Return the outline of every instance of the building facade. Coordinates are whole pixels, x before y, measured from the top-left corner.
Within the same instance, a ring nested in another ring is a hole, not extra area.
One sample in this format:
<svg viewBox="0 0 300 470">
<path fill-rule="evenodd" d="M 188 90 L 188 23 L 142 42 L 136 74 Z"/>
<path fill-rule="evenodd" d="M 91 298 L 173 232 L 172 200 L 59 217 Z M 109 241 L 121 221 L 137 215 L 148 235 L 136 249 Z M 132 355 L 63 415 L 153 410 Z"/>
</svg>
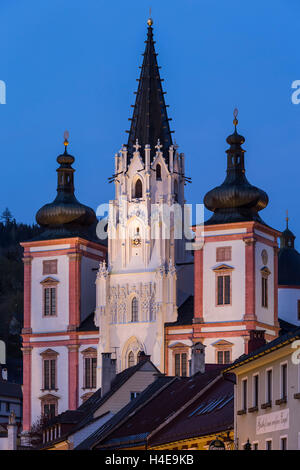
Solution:
<svg viewBox="0 0 300 470">
<path fill-rule="evenodd" d="M 298 327 L 294 332 L 288 333 L 258 348 L 240 359 L 227 370 L 236 374 L 235 399 L 235 432 L 236 448 L 242 450 L 246 444 L 250 443 L 252 450 L 300 450 L 300 432 L 299 428 L 300 412 L 300 356 L 299 352 L 300 340 L 300 332 Z"/>
<path fill-rule="evenodd" d="M 57 197 L 53 202 L 42 207 L 37 214 L 37 221 L 45 230 L 40 238 L 22 244 L 24 251 L 24 326 L 22 331 L 23 345 L 23 429 L 25 433 L 44 416 L 50 417 L 68 409 L 74 409 L 96 390 L 96 371 L 98 332 L 93 322 L 93 312 L 95 308 L 95 284 L 96 274 L 99 264 L 106 256 L 106 248 L 91 238 L 91 229 L 96 222 L 94 211 L 78 202 L 74 194 L 74 170 L 72 166 L 74 159 L 67 151 L 68 140 L 65 140 L 65 152 L 56 159 L 60 165 L 57 171 L 58 175 Z"/>
<path fill-rule="evenodd" d="M 298 280 L 281 281 L 278 272 L 278 239 L 280 232 L 268 226 L 258 214 L 268 205 L 268 194 L 249 183 L 245 174 L 244 137 L 238 134 L 236 114 L 233 134 L 227 138 L 227 173 L 224 183 L 205 194 L 204 204 L 213 214 L 203 225 L 195 226 L 194 250 L 187 249 L 185 218 L 185 184 L 191 180 L 185 175 L 185 158 L 173 140 L 154 46 L 153 23 L 149 18 L 146 44 L 127 143 L 115 156 L 114 174 L 109 180 L 114 183 L 115 198 L 110 201 L 107 234 L 104 221 L 98 224 L 94 211 L 78 202 L 74 194 L 74 159 L 67 151 L 68 142 L 65 138 L 65 152 L 57 158 L 59 164 L 57 194 L 55 201 L 42 207 L 35 218 L 45 231 L 39 238 L 22 244 L 24 251 L 24 326 L 23 330 L 24 396 L 23 426 L 26 432 L 43 415 L 51 415 L 78 408 L 101 384 L 101 354 L 110 352 L 115 355 L 118 372 L 136 364 L 141 352 L 150 355 L 154 365 L 166 375 L 188 376 L 192 345 L 199 342 L 205 344 L 207 363 L 230 363 L 248 351 L 250 330 L 265 330 L 266 339 L 271 342 L 278 334 L 278 277 L 280 311 L 291 323 L 295 316 L 290 306 L 300 308 Z M 295 252 L 292 238 L 286 232 L 279 253 Z M 104 240 L 108 234 L 108 246 Z"/>
</svg>

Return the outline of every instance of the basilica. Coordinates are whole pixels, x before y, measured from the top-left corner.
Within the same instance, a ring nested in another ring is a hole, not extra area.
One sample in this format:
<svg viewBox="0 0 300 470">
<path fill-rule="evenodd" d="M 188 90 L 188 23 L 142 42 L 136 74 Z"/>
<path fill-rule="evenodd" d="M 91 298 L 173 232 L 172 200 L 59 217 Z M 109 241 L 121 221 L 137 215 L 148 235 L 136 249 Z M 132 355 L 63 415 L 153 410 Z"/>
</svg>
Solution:
<svg viewBox="0 0 300 470">
<path fill-rule="evenodd" d="M 66 133 L 63 153 L 57 157 L 57 194 L 54 201 L 42 206 L 35 218 L 44 231 L 35 239 L 21 244 L 24 250 L 24 326 L 22 331 L 23 347 L 23 430 L 28 432 L 42 415 L 54 416 L 66 410 L 75 410 L 101 386 L 101 353 L 110 353 L 118 372 L 136 364 L 141 353 L 148 355 L 157 369 L 168 376 L 188 376 L 192 345 L 199 342 L 205 345 L 206 363 L 230 364 L 248 351 L 250 331 L 259 334 L 264 331 L 266 340 L 271 341 L 290 325 L 300 325 L 300 255 L 294 247 L 295 237 L 288 227 L 282 232 L 268 225 L 262 214 L 268 203 L 267 193 L 251 184 L 246 176 L 245 138 L 239 134 L 237 116 L 235 112 L 232 133 L 227 137 L 226 152 L 227 167 L 224 182 L 206 194 L 202 202 L 212 215 L 204 223 L 192 226 L 193 242 L 188 241 L 185 228 L 185 184 L 189 180 L 185 173 L 185 158 L 172 137 L 153 37 L 153 21 L 149 18 L 145 49 L 127 143 L 112 158 L 114 197 L 109 203 L 109 215 L 105 225 L 97 220 L 94 210 L 79 202 L 74 193 L 74 158 L 68 151 L 68 137 Z"/>
</svg>

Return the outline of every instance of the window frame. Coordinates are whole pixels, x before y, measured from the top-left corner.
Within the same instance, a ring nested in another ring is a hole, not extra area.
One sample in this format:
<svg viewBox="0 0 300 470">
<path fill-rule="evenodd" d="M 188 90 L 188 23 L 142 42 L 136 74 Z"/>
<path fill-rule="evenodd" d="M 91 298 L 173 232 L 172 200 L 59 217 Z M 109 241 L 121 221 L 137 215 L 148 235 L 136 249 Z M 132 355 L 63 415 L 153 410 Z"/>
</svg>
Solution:
<svg viewBox="0 0 300 470">
<path fill-rule="evenodd" d="M 54 416 L 57 416 L 58 414 L 58 397 L 57 397 L 53 395 L 49 394 L 40 398 L 41 400 L 41 414 L 44 418 L 46 416 L 45 413 L 45 406 L 54 406 Z"/>
<path fill-rule="evenodd" d="M 215 285 L 216 283 L 215 290 L 216 290 L 215 295 L 215 301 L 216 307 L 227 307 L 232 305 L 232 270 L 223 270 L 221 271 L 216 271 L 216 278 Z M 225 277 L 228 277 L 230 285 L 229 286 L 229 297 L 230 302 L 229 303 L 225 303 L 226 293 L 226 288 Z M 223 276 L 222 295 L 222 299 L 223 303 L 219 303 L 219 278 Z"/>
<path fill-rule="evenodd" d="M 261 269 L 261 304 L 262 308 L 264 308 L 268 309 L 269 307 L 269 277 L 271 273 L 269 269 L 265 267 Z"/>
<path fill-rule="evenodd" d="M 255 373 L 252 377 L 252 406 L 258 408 L 259 404 L 259 373 Z"/>
<path fill-rule="evenodd" d="M 270 451 L 272 450 L 272 446 L 273 442 L 272 443 L 272 438 L 269 438 L 265 440 L 265 449 L 266 451 Z M 268 443 L 270 443 L 270 449 L 268 449 Z"/>
<path fill-rule="evenodd" d="M 280 435 L 280 450 L 288 450 L 288 436 L 287 434 L 285 435 Z M 286 448 L 284 449 L 282 449 L 282 443 L 284 439 L 286 443 Z"/>
<path fill-rule="evenodd" d="M 58 389 L 58 382 L 57 371 L 58 367 L 57 364 L 57 360 L 59 353 L 53 350 L 48 349 L 39 354 L 42 356 L 42 391 L 57 391 Z M 49 362 L 48 378 L 49 382 L 49 388 L 47 387 L 46 389 L 46 370 L 45 372 L 46 361 Z M 53 385 L 52 380 L 52 371 L 53 373 L 51 362 L 54 361 L 54 388 L 51 386 Z"/>
<path fill-rule="evenodd" d="M 265 399 L 266 403 L 272 403 L 273 399 L 273 368 L 267 368 L 265 372 Z M 268 382 L 269 373 L 271 373 L 271 379 L 270 390 L 269 387 L 269 380 Z"/>
<path fill-rule="evenodd" d="M 82 389 L 85 390 L 92 390 L 97 388 L 97 352 L 96 348 L 90 347 L 81 352 L 83 357 L 83 385 Z M 88 385 L 87 381 L 87 364 L 86 366 L 87 361 L 90 361 L 89 370 L 90 368 L 90 381 Z M 95 365 L 95 371 L 93 365 L 93 364 L 93 360 Z M 90 385 L 92 386 L 87 386 Z"/>
<path fill-rule="evenodd" d="M 280 364 L 280 399 L 288 398 L 288 363 L 289 362 L 285 361 L 281 363 Z M 284 396 L 283 391 L 284 391 L 283 388 L 284 383 L 283 382 L 283 368 L 284 366 L 286 371 L 285 384 L 285 389 L 286 393 Z"/>
<path fill-rule="evenodd" d="M 246 377 L 241 380 L 241 410 L 246 411 L 247 411 L 248 407 L 248 378 Z"/>
<path fill-rule="evenodd" d="M 49 260 L 43 260 L 42 265 L 43 263 L 43 275 L 59 274 L 58 273 L 58 259 L 53 259 Z M 46 269 L 47 265 L 50 266 L 55 266 L 55 268 Z"/>
<path fill-rule="evenodd" d="M 297 320 L 300 321 L 300 299 L 297 299 Z"/>
<path fill-rule="evenodd" d="M 59 281 L 50 277 L 45 278 L 42 282 L 41 280 L 42 290 L 42 317 L 45 318 L 53 318 L 58 316 L 58 287 Z M 49 311 L 51 312 L 52 310 L 51 305 L 52 307 L 51 290 L 52 289 L 54 289 L 55 295 L 55 307 L 54 314 L 47 314 L 45 313 L 46 309 L 45 297 L 47 288 L 48 289 L 50 289 L 50 296 L 49 300 L 50 304 Z"/>
<path fill-rule="evenodd" d="M 221 262 L 232 261 L 232 246 L 223 246 L 221 247 L 217 247 L 216 250 L 216 262 Z M 222 253 L 224 253 L 223 255 L 222 257 Z M 225 255 L 228 254 L 229 252 L 229 255 Z"/>
<path fill-rule="evenodd" d="M 131 300 L 131 317 L 130 322 L 133 323 L 138 323 L 139 321 L 139 302 L 137 296 L 133 296 Z"/>
</svg>

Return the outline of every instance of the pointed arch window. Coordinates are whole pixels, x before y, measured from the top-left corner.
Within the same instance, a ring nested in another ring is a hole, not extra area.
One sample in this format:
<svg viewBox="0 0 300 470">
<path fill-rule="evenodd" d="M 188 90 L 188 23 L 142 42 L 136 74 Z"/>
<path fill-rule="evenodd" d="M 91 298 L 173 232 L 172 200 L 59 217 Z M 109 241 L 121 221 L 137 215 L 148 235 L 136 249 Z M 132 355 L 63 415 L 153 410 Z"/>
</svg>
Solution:
<svg viewBox="0 0 300 470">
<path fill-rule="evenodd" d="M 137 179 L 136 183 L 135 184 L 135 198 L 142 198 L 143 189 L 142 187 L 142 183 L 140 179 Z"/>
<path fill-rule="evenodd" d="M 131 322 L 138 322 L 138 300 L 135 296 L 132 300 L 131 307 Z"/>
<path fill-rule="evenodd" d="M 156 180 L 161 180 L 161 166 L 162 165 L 158 164 L 156 166 Z"/>
<path fill-rule="evenodd" d="M 175 202 L 178 202 L 178 183 L 176 179 L 174 182 L 174 198 Z"/>
<path fill-rule="evenodd" d="M 128 355 L 128 368 L 133 366 L 135 365 L 135 361 L 134 354 L 131 350 Z"/>
</svg>

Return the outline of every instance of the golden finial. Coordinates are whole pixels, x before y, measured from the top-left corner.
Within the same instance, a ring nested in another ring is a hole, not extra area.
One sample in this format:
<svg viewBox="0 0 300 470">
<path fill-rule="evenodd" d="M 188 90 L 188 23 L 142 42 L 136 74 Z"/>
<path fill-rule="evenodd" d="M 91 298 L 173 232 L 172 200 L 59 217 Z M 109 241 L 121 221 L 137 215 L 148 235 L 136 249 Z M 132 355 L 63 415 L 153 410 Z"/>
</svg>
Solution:
<svg viewBox="0 0 300 470">
<path fill-rule="evenodd" d="M 147 21 L 148 26 L 152 26 L 153 25 L 153 21 L 151 17 L 151 8 L 150 6 L 149 13 L 149 17 Z"/>
<path fill-rule="evenodd" d="M 238 123 L 237 117 L 238 113 L 238 109 L 236 107 L 233 112 L 234 119 L 233 122 L 234 126 L 236 127 Z"/>
<path fill-rule="evenodd" d="M 64 133 L 64 146 L 67 147 L 69 143 L 68 141 L 69 137 L 69 132 L 66 130 Z"/>
<path fill-rule="evenodd" d="M 288 229 L 289 217 L 289 213 L 287 209 L 286 212 L 286 219 L 287 227 Z"/>
</svg>

